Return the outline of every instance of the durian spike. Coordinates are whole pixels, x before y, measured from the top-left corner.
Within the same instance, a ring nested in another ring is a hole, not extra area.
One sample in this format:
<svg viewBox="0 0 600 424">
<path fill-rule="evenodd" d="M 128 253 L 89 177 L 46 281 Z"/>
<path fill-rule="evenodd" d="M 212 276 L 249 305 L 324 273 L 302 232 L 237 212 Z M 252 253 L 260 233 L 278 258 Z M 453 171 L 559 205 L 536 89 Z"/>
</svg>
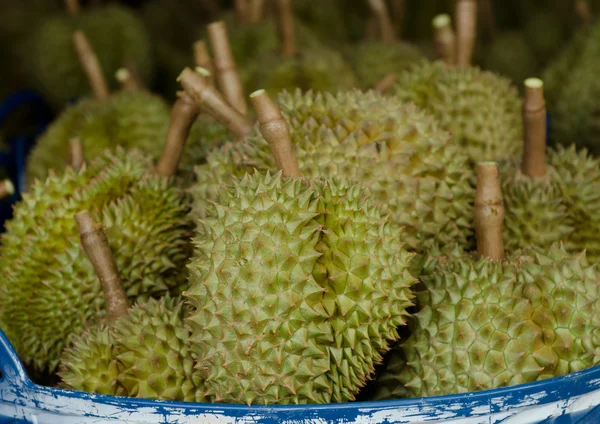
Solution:
<svg viewBox="0 0 600 424">
<path fill-rule="evenodd" d="M 476 0 L 457 0 L 456 7 L 456 31 L 457 35 L 456 56 L 456 64 L 461 67 L 466 67 L 470 66 L 476 38 L 477 8 Z"/>
<path fill-rule="evenodd" d="M 547 117 L 543 86 L 543 81 L 536 78 L 530 78 L 525 81 L 525 96 L 523 106 L 524 140 L 524 144 L 523 159 L 521 167 L 522 173 L 530 177 L 544 177 L 546 174 L 546 162 L 545 158 L 546 138 L 547 127 L 546 122 Z"/>
<path fill-rule="evenodd" d="M 404 20 L 406 13 L 406 0 L 390 0 L 390 7 L 392 19 L 395 28 L 399 29 L 400 33 L 404 24 Z"/>
<path fill-rule="evenodd" d="M 373 89 L 375 92 L 382 93 L 382 94 L 387 92 L 391 89 L 392 89 L 398 77 L 397 74 L 393 73 L 388 73 L 375 85 Z"/>
<path fill-rule="evenodd" d="M 79 14 L 81 9 L 79 0 L 65 0 L 65 10 L 66 8 L 68 14 L 72 16 L 75 16 Z"/>
<path fill-rule="evenodd" d="M 264 9 L 265 4 L 265 0 L 249 0 L 247 19 L 249 24 L 254 24 L 258 23 L 262 20 Z"/>
<path fill-rule="evenodd" d="M 493 5 L 491 0 L 479 0 L 480 3 L 479 10 L 480 17 L 486 32 L 488 41 L 493 41 L 497 34 L 497 28 Z"/>
<path fill-rule="evenodd" d="M 230 129 L 235 136 L 242 138 L 252 130 L 252 124 L 248 118 L 239 113 L 236 109 L 229 105 L 217 90 L 209 84 L 203 76 L 197 72 L 192 71 L 190 68 L 185 68 L 177 79 L 179 81 L 186 92 L 201 109 L 205 111 L 215 119 Z"/>
<path fill-rule="evenodd" d="M 588 26 L 592 20 L 592 16 L 589 4 L 587 0 L 575 0 L 575 11 L 578 18 L 582 26 Z"/>
<path fill-rule="evenodd" d="M 289 126 L 285 118 L 278 107 L 273 102 L 265 90 L 258 90 L 250 95 L 252 103 L 257 115 L 261 133 L 268 143 L 273 154 L 278 168 L 284 177 L 288 177 L 299 178 L 301 175 L 293 148 Z"/>
<path fill-rule="evenodd" d="M 369 7 L 377 19 L 379 29 L 379 33 L 381 37 L 381 41 L 385 43 L 392 43 L 396 41 L 396 36 L 389 13 L 386 5 L 384 0 L 368 0 Z"/>
<path fill-rule="evenodd" d="M 214 86 L 214 68 L 213 63 L 208 51 L 205 41 L 201 40 L 195 42 L 193 46 L 194 50 L 194 56 L 195 66 L 203 68 L 207 70 L 212 74 L 210 76 L 206 77 L 209 84 Z"/>
<path fill-rule="evenodd" d="M 175 175 L 187 139 L 191 128 L 200 111 L 200 109 L 190 96 L 184 92 L 178 92 L 178 98 L 172 107 L 169 125 L 164 148 L 155 170 L 156 174 L 168 177 Z"/>
<path fill-rule="evenodd" d="M 108 86 L 104 77 L 101 66 L 98 60 L 97 56 L 92 47 L 89 43 L 85 35 L 82 31 L 78 30 L 73 33 L 73 40 L 80 63 L 86 74 L 95 96 L 99 100 L 106 100 L 109 96 Z"/>
<path fill-rule="evenodd" d="M 493 162 L 481 162 L 477 164 L 477 182 L 474 212 L 474 219 L 477 242 L 477 249 L 478 257 L 483 257 L 493 261 L 501 261 L 504 257 L 504 246 L 502 236 L 502 228 L 504 217 L 504 206 L 497 163 Z"/>
<path fill-rule="evenodd" d="M 450 15 L 444 14 L 440 14 L 433 19 L 432 23 L 434 30 L 434 40 L 437 53 L 444 62 L 449 66 L 454 66 L 456 63 L 456 38 L 452 28 Z"/>
<path fill-rule="evenodd" d="M 79 231 L 81 243 L 85 252 L 93 266 L 101 285 L 104 295 L 107 311 L 107 318 L 112 321 L 126 315 L 129 307 L 129 303 L 122 285 L 120 275 L 105 233 L 102 227 L 94 222 L 87 210 L 76 213 L 75 218 Z"/>
<path fill-rule="evenodd" d="M 228 38 L 226 25 L 224 21 L 219 21 L 207 25 L 209 39 L 211 43 L 218 85 L 226 100 L 228 102 L 243 115 L 247 114 L 248 110 L 240 77 L 235 61 L 232 54 Z"/>
<path fill-rule="evenodd" d="M 122 90 L 127 91 L 141 91 L 142 87 L 139 86 L 137 82 L 128 69 L 124 68 L 119 68 L 115 74 L 115 77 L 121 86 Z"/>
<path fill-rule="evenodd" d="M 277 4 L 279 17 L 279 27 L 281 55 L 284 57 L 292 57 L 296 55 L 296 45 L 293 12 L 291 4 L 291 0 L 277 0 Z"/>
<path fill-rule="evenodd" d="M 13 183 L 8 179 L 3 179 L 5 180 L 0 181 L 0 199 L 4 199 L 9 197 L 10 196 L 15 192 L 15 188 Z"/>
<path fill-rule="evenodd" d="M 82 141 L 80 137 L 74 137 L 69 140 L 70 148 L 70 156 L 69 161 L 72 168 L 77 171 L 82 167 L 85 161 L 84 154 L 84 150 Z"/>
<path fill-rule="evenodd" d="M 234 6 L 236 19 L 239 24 L 244 24 L 248 23 L 248 10 L 249 6 L 248 1 L 250 0 L 234 0 Z"/>
</svg>

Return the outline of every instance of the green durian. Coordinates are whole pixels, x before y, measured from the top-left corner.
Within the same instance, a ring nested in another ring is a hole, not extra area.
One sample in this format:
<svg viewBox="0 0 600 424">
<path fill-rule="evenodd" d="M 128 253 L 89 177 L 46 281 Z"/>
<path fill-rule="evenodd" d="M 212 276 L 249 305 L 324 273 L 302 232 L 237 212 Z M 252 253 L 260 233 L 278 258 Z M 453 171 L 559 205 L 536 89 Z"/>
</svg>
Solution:
<svg viewBox="0 0 600 424">
<path fill-rule="evenodd" d="M 75 338 L 72 348 L 66 349 L 62 357 L 59 374 L 65 388 L 95 393 L 154 399 L 186 401 L 202 401 L 203 399 L 196 396 L 199 392 L 196 386 L 199 382 L 194 369 L 194 360 L 189 344 L 190 329 L 184 321 L 184 305 L 179 298 L 166 297 L 159 300 L 151 299 L 139 302 L 131 308 L 127 314 L 107 326 L 92 329 Z"/>
<path fill-rule="evenodd" d="M 87 160 L 91 160 L 108 148 L 119 146 L 126 148 L 138 148 L 147 152 L 157 159 L 162 151 L 170 119 L 170 110 L 166 102 L 159 97 L 143 91 L 131 92 L 125 91 L 112 96 L 106 101 L 84 100 L 74 106 L 69 107 L 57 118 L 40 138 L 27 159 L 27 180 L 30 185 L 37 179 L 45 179 L 51 169 L 62 170 L 67 164 L 70 142 L 73 137 L 79 137 L 82 141 Z M 184 173 L 191 173 L 194 166 L 202 161 L 207 151 L 219 140 L 228 134 L 224 126 L 202 114 L 192 126 L 180 167 Z"/>
<path fill-rule="evenodd" d="M 47 99 L 53 106 L 60 108 L 75 98 L 90 95 L 90 90 L 88 81 L 82 69 L 73 44 L 73 32 L 80 29 L 84 32 L 97 55 L 106 81 L 113 81 L 112 76 L 127 60 L 131 60 L 140 76 L 146 84 L 151 81 L 153 69 L 153 61 L 149 36 L 142 22 L 133 12 L 123 6 L 109 5 L 104 7 L 85 10 L 76 16 L 59 15 L 45 20 L 40 26 L 35 29 L 28 41 L 27 72 L 30 81 Z"/>
<path fill-rule="evenodd" d="M 413 103 L 434 115 L 439 121 L 442 127 L 450 132 L 455 141 L 463 147 L 474 161 L 487 160 L 498 160 L 515 156 L 521 153 L 523 134 L 521 120 L 521 101 L 516 88 L 511 85 L 509 80 L 489 72 L 485 72 L 475 68 L 450 68 L 439 62 L 423 62 L 410 70 L 400 74 L 395 89 L 395 93 L 401 101 Z"/>
<path fill-rule="evenodd" d="M 403 233 L 366 194 L 366 190 L 349 182 L 293 179 L 256 173 L 244 177 L 223 193 L 206 220 L 202 221 L 194 238 L 194 254 L 190 264 L 190 289 L 183 294 L 195 308 L 189 319 L 192 329 L 192 348 L 198 356 L 198 370 L 204 382 L 205 396 L 211 402 L 256 404 L 325 403 L 352 400 L 371 375 L 390 343 L 398 337 L 396 327 L 404 323 L 411 296 L 410 288 L 414 281 L 407 269 L 412 255 L 403 248 Z"/>
<path fill-rule="evenodd" d="M 471 224 L 464 216 L 464 210 L 470 208 L 475 194 L 471 184 L 473 175 L 468 158 L 461 148 L 452 144 L 447 133 L 441 130 L 433 118 L 411 105 L 405 105 L 394 98 L 384 97 L 373 92 L 364 93 L 357 91 L 341 92 L 336 95 L 310 92 L 303 94 L 298 89 L 294 94 L 282 93 L 277 97 L 276 102 L 290 125 L 292 141 L 301 172 L 305 177 L 336 176 L 360 182 L 371 191 L 398 223 L 405 226 L 404 240 L 412 250 L 420 251 L 434 241 L 444 244 L 459 241 L 465 243 L 472 233 Z M 276 166 L 267 143 L 256 129 L 245 141 L 226 143 L 208 155 L 206 164 L 196 168 L 197 183 L 190 188 L 195 200 L 195 215 L 201 218 L 206 217 L 210 202 L 216 199 L 224 184 L 229 184 L 233 176 L 243 176 L 244 172 L 275 170 Z"/>
<path fill-rule="evenodd" d="M 533 50 L 523 33 L 518 31 L 512 31 L 503 33 L 497 36 L 491 44 L 486 46 L 482 47 L 485 51 L 481 60 L 482 68 L 504 76 L 510 78 L 513 82 L 518 84 L 527 78 L 537 74 L 538 64 Z"/>
<path fill-rule="evenodd" d="M 424 56 L 417 47 L 405 42 L 401 42 L 390 44 L 377 41 L 367 41 L 352 47 L 351 63 L 358 78 L 360 87 L 364 89 L 372 88 L 389 73 L 398 73 L 407 69 L 413 64 L 424 59 Z"/>
<path fill-rule="evenodd" d="M 77 172 L 68 167 L 62 175 L 50 174 L 46 180 L 35 182 L 14 209 L 14 217 L 6 223 L 6 232 L 1 236 L 0 269 L 4 274 L 0 288 L 0 320 L 6 325 L 3 329 L 24 363 L 40 371 L 54 371 L 62 352 L 72 337 L 82 332 L 87 326 L 99 323 L 105 314 L 100 285 L 81 248 L 73 215 L 86 208 L 105 228 L 118 265 L 127 295 L 131 300 L 180 291 L 186 284 L 185 264 L 190 252 L 189 237 L 191 228 L 188 199 L 171 179 L 160 177 L 152 173 L 152 157 L 139 151 L 118 149 L 114 152 L 107 151 Z"/>
</svg>

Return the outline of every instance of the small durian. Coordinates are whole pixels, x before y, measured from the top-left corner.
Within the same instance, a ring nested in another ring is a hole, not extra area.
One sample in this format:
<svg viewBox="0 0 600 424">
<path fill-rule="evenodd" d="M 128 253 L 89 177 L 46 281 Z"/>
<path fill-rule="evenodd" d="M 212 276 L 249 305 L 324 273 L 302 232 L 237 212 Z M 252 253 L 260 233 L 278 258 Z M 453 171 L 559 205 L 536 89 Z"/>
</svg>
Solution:
<svg viewBox="0 0 600 424">
<path fill-rule="evenodd" d="M 0 286 L 0 319 L 5 325 L 3 329 L 24 363 L 41 372 L 54 372 L 64 348 L 69 345 L 71 337 L 78 335 L 89 325 L 97 324 L 105 315 L 105 308 L 99 296 L 101 289 L 92 269 L 85 260 L 76 236 L 76 227 L 72 217 L 79 210 L 88 209 L 106 228 L 121 274 L 127 296 L 132 300 L 179 292 L 186 284 L 186 270 L 184 266 L 190 252 L 189 238 L 192 225 L 188 215 L 190 210 L 188 198 L 172 179 L 160 175 L 175 172 L 153 171 L 154 161 L 150 155 L 139 151 L 118 149 L 112 152 L 108 150 L 77 171 L 70 167 L 58 176 L 52 173 L 45 180 L 35 182 L 14 209 L 14 217 L 6 223 L 6 232 L 1 236 L 0 268 L 5 275 Z M 167 143 L 162 159 L 182 150 Z"/>
<path fill-rule="evenodd" d="M 404 249 L 402 232 L 367 195 L 367 191 L 359 185 L 342 180 L 302 179 L 291 149 L 291 139 L 283 117 L 263 90 L 251 96 L 259 118 L 260 127 L 272 148 L 281 172 L 276 175 L 256 173 L 245 176 L 223 191 L 208 218 L 201 222 L 194 239 L 195 251 L 190 263 L 190 288 L 183 294 L 194 308 L 189 319 L 192 330 L 192 348 L 197 355 L 198 371 L 203 382 L 204 396 L 210 402 L 256 404 L 293 404 L 341 402 L 351 400 L 370 377 L 391 342 L 398 337 L 397 326 L 403 324 L 412 298 L 410 288 L 415 279 L 407 271 L 412 255 Z"/>
<path fill-rule="evenodd" d="M 190 331 L 183 319 L 185 307 L 180 298 L 167 296 L 158 300 L 154 299 L 142 300 L 129 309 L 115 261 L 103 229 L 96 225 L 86 210 L 76 214 L 82 244 L 101 282 L 110 321 L 98 327 L 88 329 L 83 335 L 75 337 L 71 348 L 66 349 L 61 358 L 59 373 L 61 384 L 65 388 L 95 393 L 154 399 L 186 401 L 202 401 L 196 397 L 198 380 L 194 375 L 194 360 L 189 344 Z"/>
<path fill-rule="evenodd" d="M 144 82 L 150 83 L 154 67 L 149 36 L 142 22 L 132 11 L 125 7 L 117 5 L 108 5 L 81 11 L 74 15 L 60 15 L 47 19 L 33 31 L 30 38 L 27 42 L 28 50 L 26 66 L 28 77 L 34 87 L 41 91 L 51 105 L 60 108 L 73 99 L 89 95 L 90 91 L 85 74 L 82 70 L 73 43 L 73 34 L 75 30 L 83 31 L 96 51 L 103 70 L 105 79 L 108 80 L 126 60 L 130 60 L 135 66 Z"/>
<path fill-rule="evenodd" d="M 525 250 L 504 256 L 501 231 L 504 214 L 498 171 L 494 163 L 478 164 L 478 192 L 475 210 L 478 245 L 478 259 L 458 248 L 446 256 L 438 257 L 422 275 L 423 290 L 417 294 L 419 312 L 415 314 L 410 338 L 394 353 L 396 357 L 382 376 L 376 399 L 387 399 L 402 395 L 417 397 L 464 393 L 537 381 L 581 370 L 598 363 L 596 329 L 600 323 L 600 288 L 597 267 L 588 265 L 584 253 L 570 255 L 559 245 L 554 245 L 548 250 Z"/>
<path fill-rule="evenodd" d="M 440 129 L 433 118 L 412 105 L 406 105 L 395 99 L 372 92 L 348 91 L 334 95 L 327 93 L 302 93 L 298 90 L 293 94 L 283 93 L 278 96 L 277 102 L 290 126 L 293 145 L 303 175 L 313 178 L 324 174 L 360 182 L 370 190 L 397 222 L 405 227 L 404 240 L 410 248 L 419 251 L 435 240 L 442 244 L 458 240 L 466 242 L 472 232 L 472 224 L 465 219 L 463 211 L 473 202 L 474 190 L 471 184 L 473 175 L 469 167 L 469 159 L 459 146 L 454 146 L 448 134 Z M 228 142 L 208 154 L 207 163 L 196 168 L 196 183 L 189 188 L 194 197 L 194 215 L 200 218 L 206 217 L 210 202 L 216 200 L 224 184 L 229 184 L 233 176 L 240 177 L 254 169 L 264 172 L 276 169 L 268 144 L 256 129 L 243 140 Z M 181 77 L 182 85 L 193 95 L 193 79 L 198 77 L 190 70 Z"/>
<path fill-rule="evenodd" d="M 441 62 L 423 62 L 400 74 L 393 93 L 402 101 L 413 103 L 432 114 L 439 122 L 443 128 L 449 131 L 455 141 L 464 148 L 473 161 L 488 160 L 499 160 L 520 154 L 522 147 L 521 102 L 517 90 L 506 78 L 471 67 L 449 67 Z"/>
</svg>

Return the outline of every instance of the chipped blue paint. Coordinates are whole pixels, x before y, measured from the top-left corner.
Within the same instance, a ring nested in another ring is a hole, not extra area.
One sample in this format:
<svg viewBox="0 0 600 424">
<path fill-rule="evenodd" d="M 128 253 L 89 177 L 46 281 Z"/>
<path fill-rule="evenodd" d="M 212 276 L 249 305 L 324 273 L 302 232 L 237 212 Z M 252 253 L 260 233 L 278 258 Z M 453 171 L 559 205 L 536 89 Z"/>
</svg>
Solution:
<svg viewBox="0 0 600 424">
<path fill-rule="evenodd" d="M 0 366 L 3 376 L 0 380 L 0 423 L 19 422 L 41 424 L 58 422 L 62 424 L 111 422 L 128 423 L 147 423 L 268 424 L 272 423 L 303 424 L 441 423 L 472 424 L 600 423 L 600 366 L 555 379 L 506 388 L 459 395 L 380 402 L 361 402 L 329 405 L 248 407 L 235 405 L 184 403 L 113 397 L 37 386 L 29 380 L 15 352 L 3 333 L 0 330 Z"/>
</svg>

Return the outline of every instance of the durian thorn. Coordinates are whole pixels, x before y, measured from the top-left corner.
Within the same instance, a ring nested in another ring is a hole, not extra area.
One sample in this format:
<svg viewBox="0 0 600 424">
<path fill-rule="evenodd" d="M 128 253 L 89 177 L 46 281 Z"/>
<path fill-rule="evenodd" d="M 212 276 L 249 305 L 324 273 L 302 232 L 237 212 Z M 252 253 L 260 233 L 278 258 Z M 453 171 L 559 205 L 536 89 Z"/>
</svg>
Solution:
<svg viewBox="0 0 600 424">
<path fill-rule="evenodd" d="M 237 110 L 228 104 L 218 91 L 207 83 L 206 79 L 189 68 L 185 68 L 179 76 L 178 79 L 187 94 L 201 109 L 205 111 L 215 119 L 230 129 L 235 136 L 242 138 L 252 130 L 252 123 Z"/>
<path fill-rule="evenodd" d="M 76 52 L 78 56 L 81 65 L 87 77 L 95 96 L 99 100 L 103 100 L 109 98 L 109 93 L 108 86 L 105 79 L 97 56 L 84 33 L 80 30 L 76 30 L 73 35 L 73 40 Z"/>
<path fill-rule="evenodd" d="M 495 15 L 493 5 L 491 0 L 479 0 L 479 13 L 485 29 L 487 33 L 487 40 L 491 42 L 496 38 L 497 32 L 497 28 Z"/>
<path fill-rule="evenodd" d="M 439 57 L 449 66 L 454 66 L 456 63 L 456 37 L 451 24 L 451 17 L 446 14 L 440 14 L 433 19 L 432 24 L 434 31 L 434 41 L 436 50 Z"/>
<path fill-rule="evenodd" d="M 122 285 L 117 266 L 110 247 L 105 233 L 100 225 L 96 224 L 86 209 L 75 214 L 75 218 L 79 231 L 81 243 L 83 248 L 94 268 L 102 287 L 106 304 L 107 312 L 107 318 L 110 320 L 115 320 L 122 316 L 126 315 L 129 307 L 128 300 Z"/>
<path fill-rule="evenodd" d="M 380 38 L 383 43 L 391 43 L 395 42 L 397 38 L 394 29 L 390 15 L 384 0 L 367 0 L 370 9 L 373 14 L 377 19 Z"/>
<path fill-rule="evenodd" d="M 167 177 L 175 175 L 191 128 L 195 121 L 200 111 L 198 105 L 192 100 L 190 96 L 184 93 L 178 93 L 178 97 L 171 110 L 170 120 L 166 136 L 164 148 L 155 169 L 156 174 Z"/>
<path fill-rule="evenodd" d="M 374 86 L 373 90 L 377 92 L 382 94 L 387 92 L 392 89 L 398 77 L 396 73 L 388 73 Z"/>
<path fill-rule="evenodd" d="M 249 3 L 247 11 L 247 22 L 250 24 L 255 24 L 259 23 L 262 19 L 265 5 L 265 0 L 249 0 Z"/>
<path fill-rule="evenodd" d="M 0 182 L 0 199 L 4 199 L 10 196 L 15 192 L 15 188 L 13 183 L 12 183 L 10 179 L 5 179 Z"/>
<path fill-rule="evenodd" d="M 81 168 L 85 162 L 84 154 L 84 150 L 82 141 L 80 137 L 74 137 L 69 140 L 70 148 L 70 153 L 69 162 L 72 168 L 77 171 L 81 169 Z"/>
<path fill-rule="evenodd" d="M 470 67 L 472 56 L 476 39 L 477 11 L 477 5 L 476 0 L 457 0 L 456 5 L 456 37 L 457 41 L 456 50 L 456 64 L 461 67 Z"/>
<path fill-rule="evenodd" d="M 291 0 L 277 0 L 277 4 L 279 20 L 279 25 L 278 27 L 279 31 L 281 55 L 284 57 L 294 57 L 296 54 L 296 47 L 295 30 L 292 6 L 291 4 Z"/>
<path fill-rule="evenodd" d="M 575 12 L 582 26 L 588 26 L 592 20 L 592 15 L 589 4 L 587 0 L 575 0 Z"/>
<path fill-rule="evenodd" d="M 271 99 L 265 90 L 258 90 L 250 95 L 252 103 L 257 115 L 261 133 L 269 145 L 279 170 L 281 170 L 284 177 L 288 177 L 299 178 L 301 175 L 292 144 L 291 136 L 289 126 L 285 118 L 279 109 Z"/>
<path fill-rule="evenodd" d="M 495 162 L 481 162 L 477 164 L 477 184 L 474 210 L 473 214 L 474 216 L 477 244 L 477 250 L 479 258 L 486 258 L 492 261 L 501 261 L 504 257 L 504 246 L 502 236 L 502 228 L 504 217 L 504 208 L 499 175 L 498 167 Z"/>
<path fill-rule="evenodd" d="M 80 12 L 81 9 L 79 0 L 65 0 L 65 10 L 66 8 L 68 14 L 72 16 L 77 16 Z"/>
<path fill-rule="evenodd" d="M 546 123 L 546 119 L 547 115 L 544 97 L 543 81 L 536 78 L 529 78 L 524 82 L 525 90 L 523 108 L 524 142 L 523 157 L 521 166 L 521 170 L 524 175 L 531 177 L 544 177 L 546 174 L 546 161 L 545 156 L 547 128 Z"/>
<path fill-rule="evenodd" d="M 211 45 L 214 58 L 214 65 L 217 75 L 217 83 L 226 101 L 238 111 L 241 115 L 247 115 L 248 110 L 241 80 L 231 49 L 227 33 L 227 27 L 224 21 L 220 21 L 209 24 L 207 27 L 208 34 Z"/>
<path fill-rule="evenodd" d="M 193 46 L 194 56 L 194 61 L 196 66 L 207 70 L 211 74 L 207 77 L 207 81 L 211 86 L 215 86 L 214 79 L 214 66 L 206 45 L 205 41 L 201 40 L 195 42 Z"/>
</svg>

